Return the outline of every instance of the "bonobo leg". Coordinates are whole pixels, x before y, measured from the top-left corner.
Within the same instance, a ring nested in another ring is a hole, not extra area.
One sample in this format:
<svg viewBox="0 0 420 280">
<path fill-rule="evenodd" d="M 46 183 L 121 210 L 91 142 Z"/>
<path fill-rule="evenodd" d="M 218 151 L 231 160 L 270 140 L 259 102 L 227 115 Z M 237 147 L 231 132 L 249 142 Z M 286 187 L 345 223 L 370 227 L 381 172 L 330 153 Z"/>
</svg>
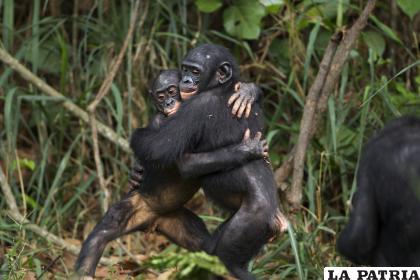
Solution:
<svg viewBox="0 0 420 280">
<path fill-rule="evenodd" d="M 248 201 L 244 199 L 241 208 L 227 221 L 221 225 L 222 229 L 217 229 L 213 238 L 217 238 L 214 252 L 220 259 L 234 276 L 242 280 L 256 279 L 251 273 L 247 271 L 247 266 L 249 262 L 274 235 L 278 232 L 277 215 L 277 210 L 271 206 L 269 202 L 261 200 L 259 201 Z"/>
<path fill-rule="evenodd" d="M 178 210 L 173 211 L 167 214 L 160 214 L 150 208 L 147 203 L 144 197 L 136 191 L 132 191 L 120 201 L 112 205 L 103 218 L 95 227 L 83 244 L 81 251 L 75 265 L 75 269 L 79 275 L 94 276 L 95 270 L 100 258 L 102 255 L 106 245 L 111 241 L 123 235 L 137 230 L 144 231 L 151 231 L 155 230 L 165 236 L 176 244 L 189 250 L 194 251 L 200 250 L 206 240 L 210 239 L 210 235 L 203 221 L 193 213 L 187 209 L 182 207 Z"/>
<path fill-rule="evenodd" d="M 95 227 L 84 242 L 75 265 L 76 272 L 80 275 L 94 276 L 96 267 L 102 255 L 106 245 L 111 241 L 129 232 L 136 230 L 146 230 L 152 222 L 156 219 L 156 215 L 151 211 L 147 205 L 142 199 L 139 193 L 135 191 L 131 191 L 121 200 L 111 206 L 102 219 Z"/>
<path fill-rule="evenodd" d="M 367 176 L 358 175 L 358 183 L 357 181 L 358 189 L 353 197 L 352 204 L 353 208 L 350 217 L 349 221 L 340 235 L 337 242 L 337 249 L 341 254 L 356 264 L 373 265 L 373 260 L 375 256 L 375 252 L 374 251 L 377 244 L 378 236 L 378 218 L 376 210 L 377 206 L 375 202 L 373 190 L 367 183 Z"/>
<path fill-rule="evenodd" d="M 189 210 L 185 208 L 182 208 L 174 212 L 166 215 L 161 215 L 156 222 L 156 230 L 165 236 L 174 243 L 191 251 L 198 251 L 203 250 L 203 245 L 210 239 L 210 235 L 204 223 L 199 217 Z"/>
</svg>

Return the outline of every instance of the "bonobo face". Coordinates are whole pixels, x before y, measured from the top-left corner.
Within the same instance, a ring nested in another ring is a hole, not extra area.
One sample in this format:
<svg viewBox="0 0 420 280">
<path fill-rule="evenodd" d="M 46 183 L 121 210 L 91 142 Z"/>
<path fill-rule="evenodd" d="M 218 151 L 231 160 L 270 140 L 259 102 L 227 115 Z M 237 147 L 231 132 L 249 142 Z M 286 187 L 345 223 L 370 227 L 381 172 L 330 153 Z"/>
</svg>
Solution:
<svg viewBox="0 0 420 280">
<path fill-rule="evenodd" d="M 179 86 L 180 86 L 180 94 L 182 99 L 185 100 L 197 93 L 199 87 L 200 77 L 203 71 L 203 67 L 197 63 L 194 63 L 194 61 L 186 61 L 182 63 L 182 79 Z"/>
<path fill-rule="evenodd" d="M 208 90 L 220 86 L 229 85 L 236 81 L 239 74 L 238 72 L 236 63 L 233 57 L 227 49 L 221 46 L 210 44 L 203 44 L 189 51 L 183 60 L 182 65 L 182 78 L 179 85 L 181 97 L 184 100 L 189 98 L 198 92 Z"/>
<path fill-rule="evenodd" d="M 180 74 L 178 70 L 166 70 L 161 72 L 153 84 L 151 94 L 152 94 L 154 103 L 157 109 L 162 113 L 167 116 L 173 115 L 178 110 L 180 103 L 180 96 L 178 86 L 180 79 Z"/>
</svg>

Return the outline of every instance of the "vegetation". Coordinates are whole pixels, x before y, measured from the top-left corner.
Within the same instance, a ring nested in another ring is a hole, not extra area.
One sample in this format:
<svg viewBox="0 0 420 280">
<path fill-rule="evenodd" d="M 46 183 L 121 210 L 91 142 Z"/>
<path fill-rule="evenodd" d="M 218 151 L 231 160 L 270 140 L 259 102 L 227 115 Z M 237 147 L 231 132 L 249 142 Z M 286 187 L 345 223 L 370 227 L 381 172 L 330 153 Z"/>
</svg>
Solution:
<svg viewBox="0 0 420 280">
<path fill-rule="evenodd" d="M 240 63 L 243 79 L 258 82 L 264 91 L 264 106 L 271 161 L 275 170 L 286 160 L 297 139 L 306 95 L 319 69 L 319 65 L 329 39 L 334 32 L 352 24 L 366 3 L 360 0 L 273 0 L 149 1 L 140 1 L 138 18 L 122 62 L 108 93 L 96 108 L 96 119 L 112 128 L 120 137 L 128 139 L 134 128 L 146 125 L 153 110 L 146 94 L 149 83 L 159 70 L 178 66 L 187 50 L 201 42 L 214 42 L 230 48 Z M 335 240 L 346 220 L 351 196 L 355 188 L 355 172 L 362 146 L 371 135 L 391 119 L 403 115 L 420 113 L 420 21 L 418 0 L 377 1 L 374 12 L 353 49 L 328 100 L 326 110 L 306 152 L 304 184 L 304 203 L 300 210 L 291 215 L 293 228 L 266 247 L 250 267 L 260 279 L 321 279 L 324 266 L 341 266 L 350 265 L 335 251 Z M 11 205 L 2 194 L 0 200 L 0 278 L 9 279 L 65 279 L 70 276 L 75 256 L 27 225 L 38 225 L 72 245 L 79 245 L 100 218 L 104 192 L 98 180 L 90 125 L 63 107 L 63 98 L 49 96 L 2 63 L 0 70 L 0 162 L 20 211 L 27 221 L 11 216 L 6 210 Z M 31 1 L 0 0 L 1 46 L 43 80 L 84 110 L 93 101 L 124 43 L 135 3 L 131 1 L 92 0 L 84 1 L 35 0 Z M 140 279 L 200 279 L 210 272 L 226 276 L 226 270 L 217 260 L 202 253 L 189 253 L 154 235 L 133 234 L 111 244 L 104 255 L 120 264 L 101 266 L 96 275 L 108 279 L 133 277 Z M 126 190 L 132 155 L 114 142 L 99 135 L 99 146 L 105 187 L 116 202 Z M 195 211 L 199 212 L 212 229 L 223 219 L 225 214 L 205 201 L 201 193 L 188 204 Z M 287 187 L 291 181 L 290 175 L 280 188 Z"/>
</svg>

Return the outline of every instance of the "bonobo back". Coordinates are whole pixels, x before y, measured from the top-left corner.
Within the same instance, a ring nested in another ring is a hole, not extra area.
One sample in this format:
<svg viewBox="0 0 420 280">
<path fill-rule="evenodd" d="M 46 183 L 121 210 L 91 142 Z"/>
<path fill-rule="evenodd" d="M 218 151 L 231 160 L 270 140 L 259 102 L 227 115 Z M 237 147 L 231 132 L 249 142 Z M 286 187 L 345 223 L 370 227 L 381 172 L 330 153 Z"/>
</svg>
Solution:
<svg viewBox="0 0 420 280">
<path fill-rule="evenodd" d="M 420 119 L 413 117 L 404 117 L 391 122 L 375 136 L 371 138 L 362 151 L 362 155 L 357 174 L 357 189 L 352 201 L 353 207 L 349 221 L 337 241 L 337 246 L 340 253 L 356 264 L 384 266 L 420 266 L 420 244 L 418 240 L 420 232 Z"/>
</svg>

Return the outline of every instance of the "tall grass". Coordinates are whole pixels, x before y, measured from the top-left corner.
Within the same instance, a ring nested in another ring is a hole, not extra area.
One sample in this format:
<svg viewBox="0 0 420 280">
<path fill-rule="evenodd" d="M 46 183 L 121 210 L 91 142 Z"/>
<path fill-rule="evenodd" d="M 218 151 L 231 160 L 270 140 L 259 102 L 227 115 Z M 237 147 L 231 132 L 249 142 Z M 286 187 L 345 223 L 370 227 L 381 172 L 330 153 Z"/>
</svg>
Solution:
<svg viewBox="0 0 420 280">
<path fill-rule="evenodd" d="M 339 1 L 335 22 L 321 17 L 314 24 L 307 20 L 301 4 L 288 0 L 279 13 L 265 18 L 263 33 L 258 41 L 243 41 L 225 34 L 221 23 L 221 11 L 211 15 L 198 12 L 193 1 L 142 1 L 141 16 L 123 63 L 110 92 L 97 110 L 99 120 L 113 127 L 119 135 L 128 138 L 134 128 L 146 125 L 153 110 L 146 94 L 151 79 L 162 69 L 178 67 L 185 52 L 199 42 L 212 42 L 228 46 L 240 62 L 244 79 L 258 82 L 264 91 L 264 105 L 271 159 L 274 167 L 279 166 L 296 140 L 306 91 L 316 74 L 326 41 L 334 29 L 350 24 L 362 1 Z M 260 279 L 321 279 L 324 266 L 350 265 L 335 252 L 335 240 L 346 219 L 349 202 L 355 187 L 355 172 L 363 143 L 388 120 L 402 114 L 418 114 L 420 78 L 418 71 L 419 50 L 414 46 L 413 25 L 407 24 L 403 34 L 384 28 L 390 24 L 387 5 L 380 5 L 370 28 L 382 33 L 388 39 L 384 55 L 377 55 L 361 41 L 353 51 L 334 93 L 328 102 L 327 112 L 307 153 L 304 209 L 293 217 L 293 228 L 286 234 L 267 246 L 250 267 Z M 9 182 L 20 207 L 28 219 L 72 243 L 80 244 L 100 217 L 100 189 L 97 183 L 89 126 L 64 110 L 59 99 L 47 97 L 9 70 L 2 67 L 0 71 L 0 136 L 1 166 L 7 173 Z M 46 81 L 84 109 L 92 101 L 121 46 L 128 28 L 132 5 L 131 1 L 78 1 L 78 8 L 73 6 L 75 1 L 23 1 L 0 0 L 2 35 L 1 45 Z M 74 257 L 28 230 L 18 221 L 13 220 L 0 210 L 0 275 L 10 279 L 22 279 L 29 276 L 64 279 L 71 273 Z M 104 254 L 118 257 L 138 279 L 155 279 L 156 275 L 177 266 L 176 277 L 188 279 L 200 277 L 208 271 L 221 274 L 226 273 L 220 263 L 206 256 L 188 253 L 156 237 L 135 234 L 122 238 L 122 244 L 134 255 L 144 260 L 141 267 L 131 265 L 120 244 L 113 242 Z M 125 192 L 131 156 L 101 137 L 100 144 L 106 179 L 115 202 Z M 199 193 L 190 206 L 201 214 L 213 229 L 224 214 L 207 203 Z M 0 209 L 7 208 L 5 200 L 0 195 Z M 109 275 L 119 274 L 115 267 L 109 269 Z M 410 21 L 401 14 L 402 25 Z M 401 44 L 395 41 L 395 34 L 400 35 Z"/>
</svg>

